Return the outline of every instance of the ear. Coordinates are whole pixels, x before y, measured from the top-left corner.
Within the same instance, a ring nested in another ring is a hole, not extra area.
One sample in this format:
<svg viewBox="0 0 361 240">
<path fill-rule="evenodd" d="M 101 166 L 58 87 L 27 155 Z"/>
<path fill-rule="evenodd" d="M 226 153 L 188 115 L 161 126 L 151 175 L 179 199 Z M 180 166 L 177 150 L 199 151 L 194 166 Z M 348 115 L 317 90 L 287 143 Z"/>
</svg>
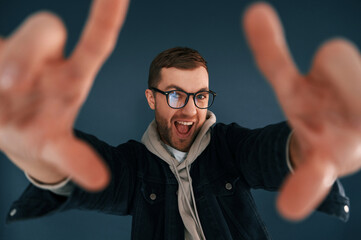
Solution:
<svg viewBox="0 0 361 240">
<path fill-rule="evenodd" d="M 145 94 L 146 97 L 148 102 L 149 107 L 153 110 L 155 109 L 155 100 L 154 95 L 152 90 L 148 89 L 146 89 Z"/>
</svg>

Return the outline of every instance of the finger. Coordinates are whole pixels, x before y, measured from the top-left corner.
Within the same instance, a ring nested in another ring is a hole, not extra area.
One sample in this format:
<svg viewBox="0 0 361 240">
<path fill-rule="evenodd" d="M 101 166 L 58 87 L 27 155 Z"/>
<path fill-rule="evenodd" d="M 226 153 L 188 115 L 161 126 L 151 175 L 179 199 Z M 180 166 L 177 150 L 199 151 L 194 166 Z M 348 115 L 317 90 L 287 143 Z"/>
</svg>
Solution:
<svg viewBox="0 0 361 240">
<path fill-rule="evenodd" d="M 289 177 L 282 187 L 277 202 L 277 206 L 280 213 L 287 219 L 296 221 L 301 220 L 308 216 L 311 212 L 317 208 L 321 202 L 326 196 L 337 177 L 335 167 L 328 162 L 324 161 L 313 161 L 317 158 L 309 159 L 303 164 L 298 167 L 294 174 L 290 175 Z"/>
<path fill-rule="evenodd" d="M 129 0 L 95 0 L 91 10 L 90 15 L 83 33 L 79 42 L 70 59 L 69 63 L 70 73 L 74 75 L 76 79 L 82 80 L 80 88 L 88 90 L 92 82 L 94 75 L 96 74 L 103 63 L 113 50 L 115 46 L 118 33 L 125 19 Z"/>
<path fill-rule="evenodd" d="M 67 138 L 63 138 L 59 141 L 55 142 L 49 142 L 44 148 L 42 152 L 42 156 L 45 160 L 59 168 L 60 171 L 67 175 L 69 175 L 72 180 L 87 190 L 92 191 L 98 191 L 104 188 L 108 184 L 110 176 L 108 169 L 99 156 L 93 149 L 84 142 L 72 137 Z"/>
<path fill-rule="evenodd" d="M 292 79 L 299 75 L 297 68 L 294 63 L 288 49 L 281 24 L 276 12 L 271 6 L 265 3 L 256 3 L 249 7 L 246 11 L 244 16 L 243 23 L 247 39 L 256 61 L 261 71 L 274 87 L 279 96 L 290 91 L 292 87 Z"/>
<path fill-rule="evenodd" d="M 361 105 L 361 96 L 360 92 L 361 86 L 361 56 L 356 46 L 352 43 L 344 39 L 334 39 L 325 43 L 316 54 L 309 76 L 310 75 L 313 81 L 323 81 L 324 84 L 333 85 L 335 90 L 340 94 L 347 103 L 348 106 L 355 106 L 355 108 L 360 109 Z"/>
<path fill-rule="evenodd" d="M 6 41 L 6 46 L 2 46 L 0 58 L 0 90 L 7 90 L 13 87 L 20 89 L 25 89 L 31 82 L 31 81 L 42 66 L 44 62 L 62 57 L 63 46 L 64 46 L 66 36 L 66 32 L 61 20 L 54 15 L 46 12 L 41 12 L 29 17 L 11 37 Z"/>
</svg>

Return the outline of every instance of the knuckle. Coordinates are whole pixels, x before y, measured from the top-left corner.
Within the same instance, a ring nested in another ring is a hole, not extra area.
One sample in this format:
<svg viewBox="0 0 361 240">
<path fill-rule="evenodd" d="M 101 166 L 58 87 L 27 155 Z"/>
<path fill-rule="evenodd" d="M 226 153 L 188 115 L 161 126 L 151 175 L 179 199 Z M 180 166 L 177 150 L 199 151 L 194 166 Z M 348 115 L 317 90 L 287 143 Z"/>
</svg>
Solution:
<svg viewBox="0 0 361 240">
<path fill-rule="evenodd" d="M 76 64 L 72 64 L 70 61 L 66 68 L 66 70 L 64 73 L 64 77 L 62 78 L 66 79 L 65 83 L 66 85 L 73 84 L 80 81 L 86 77 L 85 73 L 87 72 L 83 70 Z"/>
<path fill-rule="evenodd" d="M 0 66 L 0 92 L 7 94 L 22 94 L 27 93 L 33 91 L 34 85 L 35 84 L 33 74 L 32 72 L 33 70 L 32 64 L 30 62 L 23 59 L 17 59 L 14 57 L 6 59 L 9 62 Z"/>
<path fill-rule="evenodd" d="M 69 91 L 63 96 L 62 97 L 62 102 L 66 105 L 77 105 L 81 100 L 81 94 L 75 89 L 68 88 Z"/>
<path fill-rule="evenodd" d="M 57 88 L 62 90 L 57 92 L 56 96 L 54 96 L 60 104 L 60 105 L 65 106 L 76 106 L 80 104 L 81 104 L 83 97 L 82 99 L 81 93 L 79 90 L 79 86 L 76 86 L 80 84 L 80 83 L 78 79 L 71 78 L 67 79 L 68 80 L 57 84 Z"/>
<path fill-rule="evenodd" d="M 60 105 L 65 107 L 74 106 L 78 106 L 80 102 L 80 98 L 79 94 L 73 93 L 67 93 L 66 95 L 62 96 L 61 95 L 60 101 Z"/>
</svg>

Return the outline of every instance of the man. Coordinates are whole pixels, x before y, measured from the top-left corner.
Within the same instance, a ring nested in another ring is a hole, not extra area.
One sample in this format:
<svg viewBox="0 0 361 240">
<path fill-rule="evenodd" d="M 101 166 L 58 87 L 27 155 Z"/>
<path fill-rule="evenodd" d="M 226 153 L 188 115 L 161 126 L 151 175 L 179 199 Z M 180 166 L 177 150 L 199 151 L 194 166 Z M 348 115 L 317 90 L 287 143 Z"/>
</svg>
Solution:
<svg viewBox="0 0 361 240">
<path fill-rule="evenodd" d="M 165 149 L 153 145 L 154 129 L 160 138 L 159 145 L 163 143 L 171 147 L 171 152 L 182 151 L 201 157 L 204 151 L 211 157 L 210 150 L 220 159 L 219 145 L 225 144 L 223 153 L 230 155 L 224 159 L 242 159 L 242 165 L 257 168 L 268 164 L 253 164 L 251 159 L 261 160 L 256 155 L 263 144 L 271 142 L 286 150 L 289 129 L 283 124 L 258 131 L 250 131 L 234 126 L 212 127 L 212 133 L 202 135 L 208 105 L 201 105 L 201 99 L 212 95 L 208 88 L 208 75 L 204 66 L 184 70 L 162 67 L 158 85 L 151 85 L 146 94 L 150 107 L 155 109 L 157 128 L 151 127 L 144 137 L 144 145 L 132 142 L 110 151 L 108 146 L 85 134 L 77 133 L 79 137 L 86 139 L 108 162 L 114 178 L 102 193 L 90 195 L 78 188 L 73 190 L 65 206 L 74 207 L 100 208 L 104 211 L 125 214 L 141 214 L 134 216 L 134 228 L 141 221 L 152 222 L 151 228 L 141 232 L 134 229 L 133 236 L 146 236 L 183 238 L 183 229 L 186 237 L 197 239 L 217 237 L 238 238 L 248 236 L 261 239 L 267 237 L 255 213 L 244 212 L 251 214 L 251 228 L 243 231 L 237 209 L 227 208 L 236 204 L 248 203 L 241 209 L 253 210 L 247 192 L 249 187 L 276 188 L 285 174 L 286 161 L 284 152 L 272 158 L 279 161 L 275 168 L 281 165 L 279 174 L 263 171 L 255 171 L 257 176 L 239 166 L 234 167 L 226 162 L 219 166 L 220 161 L 206 161 L 223 176 L 216 176 L 203 182 L 205 176 L 214 176 L 203 171 L 200 158 L 190 166 L 186 161 L 180 172 L 171 161 L 172 176 L 160 171 L 164 166 L 162 161 L 158 161 L 155 168 L 143 159 L 156 159 L 166 161 L 167 157 L 157 158 L 159 149 Z M 2 109 L 1 149 L 22 169 L 28 173 L 35 181 L 50 184 L 57 183 L 68 177 L 88 190 L 97 190 L 104 187 L 108 181 L 107 170 L 92 149 L 72 135 L 72 124 L 79 108 L 84 100 L 92 78 L 111 47 L 117 27 L 124 15 L 124 2 L 98 1 L 95 5 L 88 25 L 79 46 L 67 62 L 58 55 L 65 37 L 58 20 L 48 15 L 38 15 L 29 20 L 19 31 L 7 41 L 2 42 L 2 67 L 1 71 L 2 103 L 8 102 L 7 107 Z M 358 52 L 349 44 L 341 40 L 330 42 L 317 55 L 314 69 L 309 77 L 299 75 L 288 54 L 276 16 L 269 6 L 262 4 L 250 8 L 245 18 L 245 25 L 249 40 L 261 69 L 274 86 L 294 131 L 289 144 L 292 164 L 296 171 L 285 186 L 280 199 L 280 210 L 287 216 L 294 219 L 302 218 L 322 201 L 337 177 L 356 171 L 359 167 L 359 153 L 354 151 L 359 145 L 357 105 L 359 100 L 350 85 L 338 83 L 340 78 L 351 71 L 350 77 L 358 76 Z M 179 181 L 178 204 L 181 217 L 167 218 L 169 226 L 164 226 L 165 213 L 155 220 L 146 217 L 154 216 L 168 207 L 174 212 L 175 193 L 178 186 L 175 178 Z M 32 188 L 25 193 L 24 198 L 36 193 L 53 203 L 46 211 L 52 210 L 64 203 L 65 198 Z M 146 173 L 158 173 L 165 179 L 174 179 L 168 183 L 173 186 L 173 191 L 165 192 L 164 182 L 151 181 L 148 175 L 139 170 L 147 170 Z M 30 53 L 19 56 L 14 49 L 23 46 L 25 36 L 37 57 Z M 213 211 L 205 209 L 218 198 L 216 217 L 209 225 L 205 216 Z M 131 167 L 127 161 L 111 161 L 115 159 L 134 159 L 142 159 L 144 164 Z M 182 94 L 174 94 L 175 89 L 194 94 L 187 96 L 188 102 L 177 100 Z M 328 95 L 335 91 L 342 104 L 335 106 Z M 348 64 L 340 67 L 333 60 L 342 55 Z M 202 139 L 196 153 L 191 149 L 200 137 L 210 138 L 209 142 Z M 329 89 L 320 88 L 326 79 L 331 79 L 333 84 Z M 53 31 L 54 41 L 44 38 L 42 33 Z M 55 129 L 47 123 L 56 120 L 60 125 Z M 265 152 L 280 152 L 278 148 L 271 147 Z M 73 79 L 71 88 L 62 79 Z M 318 86 L 310 86 L 310 79 L 317 80 Z M 108 28 L 99 28 L 99 18 Z M 217 219 L 221 221 L 218 228 L 212 227 Z M 143 208 L 146 201 L 155 208 Z M 341 117 L 329 115 L 334 109 Z M 309 105 L 323 99 L 320 106 Z M 189 79 L 192 85 L 182 83 L 183 79 Z M 58 93 L 59 86 L 67 91 Z M 12 217 L 22 218 L 13 211 Z M 122 169 L 121 174 L 113 174 L 118 169 Z M 164 201 L 163 209 L 156 205 Z M 344 141 L 336 144 L 335 137 Z M 133 207 L 140 200 L 140 208 Z M 45 79 L 55 79 L 49 84 Z M 199 96 L 199 91 L 209 92 Z M 162 235 L 167 231 L 174 235 Z M 110 19 L 103 17 L 105 11 Z M 172 82 L 173 77 L 181 81 Z M 166 196 L 174 200 L 165 201 Z M 45 214 L 42 209 L 37 215 Z M 311 187 L 305 181 L 314 183 Z M 106 198 L 112 192 L 113 198 Z M 213 119 L 211 113 L 207 121 Z M 242 201 L 234 201 L 242 196 Z M 11 62 L 11 67 L 4 64 Z M 346 155 L 347 162 L 342 161 Z M 38 74 L 40 65 L 42 72 Z M 242 175 L 238 171 L 245 171 Z"/>
</svg>

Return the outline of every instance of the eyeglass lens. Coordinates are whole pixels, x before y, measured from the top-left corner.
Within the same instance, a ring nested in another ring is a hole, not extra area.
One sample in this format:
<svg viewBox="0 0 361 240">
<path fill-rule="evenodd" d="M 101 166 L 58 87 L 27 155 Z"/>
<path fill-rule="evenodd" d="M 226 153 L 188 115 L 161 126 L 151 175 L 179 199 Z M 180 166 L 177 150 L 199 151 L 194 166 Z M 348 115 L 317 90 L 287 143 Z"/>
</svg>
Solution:
<svg viewBox="0 0 361 240">
<path fill-rule="evenodd" d="M 186 104 L 187 94 L 181 91 L 176 90 L 171 92 L 168 95 L 168 103 L 171 107 L 176 108 L 180 108 L 184 106 Z M 214 98 L 213 94 L 212 94 L 208 92 L 198 92 L 194 97 L 194 101 L 196 106 L 200 108 L 208 108 L 213 102 L 213 98 Z"/>
</svg>

